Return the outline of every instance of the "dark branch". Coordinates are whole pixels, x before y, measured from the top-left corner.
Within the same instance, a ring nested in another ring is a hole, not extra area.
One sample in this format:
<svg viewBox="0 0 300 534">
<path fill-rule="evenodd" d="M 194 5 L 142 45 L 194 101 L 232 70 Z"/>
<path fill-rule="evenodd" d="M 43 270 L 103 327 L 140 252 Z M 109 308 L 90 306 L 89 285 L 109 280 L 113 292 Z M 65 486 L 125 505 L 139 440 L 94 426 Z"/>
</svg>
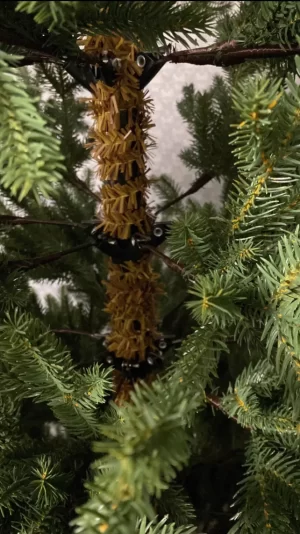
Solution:
<svg viewBox="0 0 300 534">
<path fill-rule="evenodd" d="M 162 212 L 179 202 L 188 196 L 195 193 L 203 187 L 210 181 L 214 178 L 214 174 L 206 172 L 208 173 L 204 173 L 196 179 L 188 190 L 184 193 L 172 200 L 168 202 L 161 207 L 156 211 L 155 215 L 157 215 Z"/>
<path fill-rule="evenodd" d="M 92 62 L 87 63 L 87 60 L 85 60 L 85 63 L 81 63 L 83 67 L 78 65 L 78 62 L 74 60 L 75 61 L 70 61 L 66 62 L 63 66 L 70 76 L 74 78 L 74 80 L 87 90 L 92 93 L 94 92 L 91 86 L 92 80 L 89 78 L 88 73 L 90 76 L 90 71 L 88 70 L 89 66 Z"/>
<path fill-rule="evenodd" d="M 188 300 L 188 298 L 186 295 L 180 302 L 165 315 L 162 319 L 162 330 L 164 330 L 167 328 L 169 324 L 173 324 L 175 318 L 178 311 L 185 305 Z"/>
<path fill-rule="evenodd" d="M 214 395 L 210 394 L 206 394 L 206 398 L 207 402 L 219 410 L 223 413 L 228 417 L 228 415 L 226 411 L 224 409 L 222 405 L 221 400 L 220 398 Z M 238 419 L 235 417 L 233 416 L 229 418 L 233 420 L 237 423 L 238 424 L 239 424 Z M 245 428 L 249 430 L 251 430 L 251 428 L 246 426 Z"/>
<path fill-rule="evenodd" d="M 210 394 L 206 394 L 206 400 L 213 406 L 227 415 L 225 411 L 222 406 L 220 398 L 214 395 Z M 237 422 L 238 422 L 236 417 L 231 418 Z"/>
<path fill-rule="evenodd" d="M 74 172 L 70 169 L 67 169 L 66 177 L 65 178 L 67 182 L 72 186 L 80 190 L 88 195 L 99 203 L 101 199 L 100 200 L 100 195 L 92 191 L 84 181 L 78 178 Z"/>
<path fill-rule="evenodd" d="M 87 248 L 88 248 L 94 245 L 91 243 L 86 243 L 69 249 L 51 254 L 34 258 L 23 259 L 21 260 L 10 260 L 3 262 L 0 267 L 3 271 L 7 269 L 10 273 L 15 270 L 27 271 L 40 266 L 51 263 L 60 259 L 65 256 Z"/>
<path fill-rule="evenodd" d="M 63 226 L 76 227 L 85 228 L 87 224 L 82 223 L 78 223 L 66 221 L 46 220 L 33 219 L 26 217 L 20 217 L 8 215 L 0 215 L 0 224 L 11 225 L 9 226 L 38 224 L 49 225 Z"/>
<path fill-rule="evenodd" d="M 51 63 L 60 64 L 58 61 L 53 58 L 50 58 L 46 56 L 40 55 L 26 55 L 26 56 L 19 60 L 18 59 L 17 65 L 18 67 L 23 66 L 28 66 L 39 63 Z"/>
<path fill-rule="evenodd" d="M 55 58 L 55 54 L 53 48 L 46 45 L 46 43 L 40 40 L 39 41 L 28 38 L 2 27 L 0 27 L 0 42 L 7 45 L 11 46 L 15 46 L 29 50 L 34 52 L 40 55 L 45 56 L 48 58 Z"/>
<path fill-rule="evenodd" d="M 145 245 L 142 247 L 150 251 L 156 256 L 160 258 L 170 269 L 184 276 L 185 272 L 185 271 L 184 267 L 180 264 L 175 262 L 170 258 L 161 252 L 156 249 L 156 248 L 149 245 Z"/>
<path fill-rule="evenodd" d="M 294 56 L 300 53 L 300 46 L 295 44 L 285 48 L 281 45 L 274 44 L 249 47 L 242 47 L 234 40 L 227 42 L 219 43 L 206 47 L 180 51 L 169 54 L 162 58 L 159 64 L 159 68 L 168 62 L 179 63 L 188 63 L 198 65 L 212 65 L 222 67 L 227 67 L 243 63 L 249 60 L 253 60 L 277 58 L 285 58 Z M 5 28 L 0 28 L 0 42 L 8 45 L 17 46 L 32 52 L 27 57 L 22 60 L 24 65 L 43 61 L 60 63 L 63 61 L 64 67 L 74 78 L 79 83 L 92 92 L 89 81 L 86 77 L 87 67 L 91 64 L 95 64 L 99 62 L 99 54 L 86 54 L 83 50 L 75 49 L 73 53 L 69 54 L 59 50 L 55 45 L 51 45 L 42 39 L 38 41 L 29 39 L 9 31 Z M 62 56 L 68 56 L 67 62 Z"/>
<path fill-rule="evenodd" d="M 103 334 L 90 333 L 85 331 L 69 329 L 55 329 L 50 331 L 57 334 L 64 334 L 81 335 L 90 337 L 93 339 L 100 340 L 106 336 Z"/>
<path fill-rule="evenodd" d="M 77 179 L 72 182 L 75 187 L 77 187 L 87 194 L 92 198 L 98 202 L 100 201 L 100 196 L 93 192 L 84 182 L 79 179 Z"/>
<path fill-rule="evenodd" d="M 23 55 L 26 56 L 17 63 L 17 66 L 26 66 L 44 62 L 47 63 L 54 63 L 63 66 L 68 73 L 80 84 L 86 89 L 93 92 L 90 83 L 86 76 L 89 71 L 89 65 L 99 61 L 99 57 L 89 55 L 78 48 L 74 50 L 74 53 L 68 54 L 67 52 L 61 51 L 54 45 L 50 45 L 44 40 L 32 40 L 3 28 L 0 27 L 0 42 L 6 45 L 15 46 L 30 52 Z M 68 56 L 67 62 L 62 56 Z"/>
<path fill-rule="evenodd" d="M 219 43 L 207 47 L 190 50 L 186 50 L 175 52 L 166 56 L 165 60 L 175 63 L 188 63 L 198 65 L 212 65 L 222 67 L 227 67 L 243 63 L 248 60 L 253 60 L 277 58 L 285 58 L 294 56 L 300 53 L 300 47 L 298 44 L 285 48 L 281 45 L 264 45 L 245 48 L 238 45 L 235 40 L 224 43 Z"/>
<path fill-rule="evenodd" d="M 92 333 L 84 331 L 71 329 L 54 329 L 50 331 L 57 334 L 83 335 L 84 336 L 92 337 L 91 338 L 96 340 L 100 340 L 106 337 L 106 334 L 94 333 Z M 177 336 L 173 335 L 168 335 L 164 334 L 164 338 L 167 339 L 173 339 Z M 177 343 L 182 342 L 181 338 L 180 340 L 175 340 L 172 342 Z"/>
</svg>

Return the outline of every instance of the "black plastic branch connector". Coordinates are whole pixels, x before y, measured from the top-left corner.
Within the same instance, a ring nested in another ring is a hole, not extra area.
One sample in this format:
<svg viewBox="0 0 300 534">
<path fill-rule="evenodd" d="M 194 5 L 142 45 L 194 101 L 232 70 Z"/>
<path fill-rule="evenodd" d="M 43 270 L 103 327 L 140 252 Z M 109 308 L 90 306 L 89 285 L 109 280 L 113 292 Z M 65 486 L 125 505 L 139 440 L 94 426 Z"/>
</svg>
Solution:
<svg viewBox="0 0 300 534">
<path fill-rule="evenodd" d="M 94 239 L 94 244 L 105 254 L 111 257 L 114 263 L 119 264 L 127 261 L 131 261 L 135 262 L 140 261 L 145 254 L 149 253 L 144 247 L 145 245 L 149 245 L 153 247 L 157 247 L 165 241 L 167 232 L 170 227 L 169 223 L 160 222 L 153 225 L 151 235 L 146 235 L 136 232 L 128 239 L 120 239 L 112 237 L 102 232 L 93 229 L 91 234 Z"/>
</svg>

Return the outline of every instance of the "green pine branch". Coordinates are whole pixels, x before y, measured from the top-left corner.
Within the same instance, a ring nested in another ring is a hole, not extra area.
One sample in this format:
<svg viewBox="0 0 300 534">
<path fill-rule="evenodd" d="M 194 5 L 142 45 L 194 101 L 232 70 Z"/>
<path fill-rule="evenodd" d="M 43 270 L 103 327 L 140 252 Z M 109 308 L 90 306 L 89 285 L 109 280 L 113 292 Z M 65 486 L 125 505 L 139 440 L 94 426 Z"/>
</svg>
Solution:
<svg viewBox="0 0 300 534">
<path fill-rule="evenodd" d="M 154 192 L 162 203 L 163 204 L 158 204 L 157 215 L 164 207 L 165 203 L 170 203 L 175 201 L 181 194 L 181 189 L 179 185 L 170 177 L 164 174 L 157 177 L 151 177 L 151 183 Z M 182 211 L 182 206 L 176 203 L 176 206 L 173 206 L 173 209 L 168 209 L 166 215 L 167 216 L 171 216 L 178 213 L 178 212 Z"/>
<path fill-rule="evenodd" d="M 235 515 L 236 523 L 230 530 L 230 534 L 270 531 L 274 530 L 276 532 L 294 534 L 299 527 L 299 518 L 297 513 L 291 517 L 290 511 L 297 508 L 296 504 L 299 498 L 299 458 L 286 451 L 275 449 L 279 444 L 268 441 L 258 435 L 253 437 L 246 451 L 246 469 L 245 476 L 235 497 L 235 505 L 239 507 L 241 511 Z"/>
<path fill-rule="evenodd" d="M 196 170 L 199 175 L 204 174 L 208 174 L 211 178 L 222 179 L 228 189 L 232 181 L 236 176 L 236 169 L 234 165 L 234 159 L 229 146 L 231 126 L 237 119 L 237 113 L 232 104 L 231 88 L 229 84 L 223 77 L 215 76 L 211 88 L 202 92 L 196 91 L 193 84 L 183 88 L 183 97 L 177 104 L 178 110 L 183 119 L 187 124 L 188 131 L 193 139 L 189 147 L 182 150 L 180 156 L 182 160 L 188 167 Z"/>
<path fill-rule="evenodd" d="M 46 127 L 46 122 L 39 114 L 32 100 L 27 94 L 25 86 L 16 70 L 10 65 L 17 61 L 18 57 L 8 55 L 1 51 L 0 60 L 0 77 L 1 125 L 2 123 L 0 140 L 1 146 L 0 173 L 0 180 L 4 187 L 10 190 L 13 195 L 18 195 L 21 200 L 31 190 L 38 202 L 40 194 L 47 197 L 52 190 L 54 183 L 61 178 L 61 173 L 64 169 L 62 162 L 62 157 L 59 151 L 59 143 Z"/>
<path fill-rule="evenodd" d="M 197 332 L 186 340 L 181 347 L 178 360 L 162 380 L 156 380 L 151 387 L 145 384 L 135 387 L 130 404 L 116 409 L 120 424 L 113 423 L 102 425 L 101 430 L 107 441 L 95 443 L 94 450 L 104 455 L 94 463 L 94 479 L 86 485 L 92 492 L 89 501 L 79 510 L 80 515 L 74 522 L 78 532 L 84 528 L 87 533 L 91 533 L 97 528 L 117 532 L 131 532 L 138 517 L 145 515 L 152 521 L 155 516 L 150 497 L 155 496 L 160 497 L 161 493 L 175 477 L 177 470 L 187 462 L 189 455 L 189 439 L 184 427 L 190 423 L 195 411 L 205 400 L 205 389 L 210 380 L 210 376 L 215 373 L 218 354 L 225 346 L 222 339 L 217 338 L 212 331 L 202 336 L 200 341 Z"/>
<path fill-rule="evenodd" d="M 7 371 L 2 374 L 2 383 L 5 390 L 12 393 L 16 399 L 33 398 L 35 402 L 46 402 L 52 410 L 54 414 L 71 433 L 83 437 L 96 436 L 99 431 L 99 426 L 96 416 L 96 404 L 103 401 L 103 396 L 110 388 L 109 373 L 96 366 L 92 372 L 92 376 L 75 373 L 70 356 L 56 339 L 39 320 L 33 319 L 28 315 L 19 313 L 17 309 L 12 317 L 8 316 L 6 321 L 0 327 L 0 343 L 3 364 L 7 367 Z M 89 383 L 92 390 L 85 391 Z"/>
<path fill-rule="evenodd" d="M 154 502 L 154 506 L 157 511 L 159 516 L 162 517 L 168 516 L 176 525 L 189 525 L 190 523 L 195 521 L 196 516 L 194 507 L 193 507 L 187 494 L 183 487 L 177 484 L 171 484 L 162 494 L 161 498 Z"/>
<path fill-rule="evenodd" d="M 175 523 L 167 523 L 168 518 L 167 516 L 157 523 L 156 521 L 147 522 L 145 517 L 140 521 L 136 530 L 137 534 L 191 534 L 196 531 L 196 527 L 190 525 L 180 526 L 176 526 Z"/>
<path fill-rule="evenodd" d="M 222 238 L 222 233 L 219 225 L 215 220 L 216 212 L 213 205 L 207 204 L 192 210 L 186 209 L 184 213 L 176 218 L 172 224 L 167 237 L 167 246 L 172 258 L 181 262 L 184 264 L 188 272 L 194 273 L 205 272 L 205 270 L 215 265 L 214 251 L 218 250 L 218 244 Z"/>
<path fill-rule="evenodd" d="M 55 28 L 60 28 L 66 25 L 70 31 L 76 29 L 76 16 L 80 2 L 76 1 L 75 2 L 67 1 L 58 2 L 58 1 L 51 2 L 27 1 L 22 1 L 17 3 L 16 11 L 25 12 L 34 16 L 34 19 L 37 24 L 42 24 L 48 27 L 48 30 L 51 31 Z"/>
<path fill-rule="evenodd" d="M 137 44 L 146 50 L 155 48 L 161 44 L 166 44 L 169 40 L 174 39 L 185 46 L 195 42 L 194 36 L 204 39 L 204 34 L 212 34 L 214 13 L 218 11 L 217 7 L 211 2 L 203 2 L 199 3 L 187 2 L 182 5 L 175 2 L 148 2 L 144 1 L 124 2 L 120 1 L 116 2 L 99 1 L 95 2 L 31 2 L 23 1 L 18 3 L 17 10 L 32 15 L 36 23 L 44 26 L 50 31 L 63 31 L 75 34 L 104 34 L 108 35 L 117 34 Z M 222 2 L 218 10 L 225 9 Z"/>
</svg>

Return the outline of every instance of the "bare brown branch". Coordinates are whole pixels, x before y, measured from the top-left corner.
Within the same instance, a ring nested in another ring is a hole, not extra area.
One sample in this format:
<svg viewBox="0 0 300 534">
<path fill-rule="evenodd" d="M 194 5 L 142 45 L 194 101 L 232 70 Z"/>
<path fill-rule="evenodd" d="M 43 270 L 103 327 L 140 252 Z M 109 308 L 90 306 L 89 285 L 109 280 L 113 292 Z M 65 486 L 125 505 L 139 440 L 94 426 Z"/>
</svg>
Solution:
<svg viewBox="0 0 300 534">
<path fill-rule="evenodd" d="M 171 207 L 185 198 L 196 192 L 206 185 L 206 184 L 214 178 L 214 175 L 211 173 L 205 172 L 207 173 L 204 173 L 196 179 L 188 190 L 174 199 L 168 202 L 161 207 L 156 211 L 155 215 L 157 215 L 162 212 Z"/>
<path fill-rule="evenodd" d="M 70 329 L 54 329 L 50 331 L 57 334 L 61 334 L 80 335 L 87 336 L 91 338 L 96 340 L 100 340 L 104 338 L 105 336 L 104 334 L 90 333 L 85 331 Z"/>
<path fill-rule="evenodd" d="M 145 245 L 142 247 L 150 251 L 156 256 L 160 258 L 170 269 L 180 274 L 185 274 L 185 270 L 182 264 L 174 262 L 173 260 L 155 248 L 150 245 Z"/>
<path fill-rule="evenodd" d="M 166 56 L 165 60 L 175 63 L 188 63 L 196 65 L 212 65 L 222 67 L 227 67 L 243 63 L 248 60 L 254 60 L 276 58 L 285 58 L 294 56 L 300 53 L 300 46 L 295 44 L 286 49 L 281 45 L 265 45 L 250 47 L 243 47 L 238 45 L 236 41 L 232 41 L 225 43 L 217 43 L 211 46 L 190 50 L 186 50 L 175 52 Z"/>
<path fill-rule="evenodd" d="M 21 225 L 26 225 L 39 224 L 48 225 L 63 226 L 76 227 L 85 228 L 86 224 L 82 223 L 78 223 L 70 221 L 45 220 L 33 219 L 26 217 L 20 217 L 8 215 L 0 215 L 0 224 L 8 225 L 12 226 Z"/>
<path fill-rule="evenodd" d="M 214 395 L 210 394 L 206 394 L 206 399 L 208 403 L 219 410 L 223 413 L 228 417 L 228 415 L 226 411 L 224 409 L 222 405 L 221 400 L 220 398 Z M 238 425 L 239 423 L 237 418 L 233 416 L 234 417 L 230 417 L 230 419 L 234 420 Z M 249 430 L 251 430 L 251 428 L 249 427 L 243 427 Z"/>
<path fill-rule="evenodd" d="M 94 245 L 91 243 L 85 243 L 69 249 L 51 254 L 32 258 L 16 260 L 11 260 L 5 261 L 0 265 L 0 269 L 10 272 L 17 270 L 27 271 L 34 268 L 51 263 L 60 259 L 65 256 L 87 248 L 88 248 Z"/>
<path fill-rule="evenodd" d="M 72 175 L 71 171 L 68 176 L 68 180 L 70 184 L 79 189 L 87 194 L 92 198 L 98 202 L 100 202 L 100 195 L 96 193 L 93 192 L 84 181 L 78 178 L 74 172 Z"/>
</svg>

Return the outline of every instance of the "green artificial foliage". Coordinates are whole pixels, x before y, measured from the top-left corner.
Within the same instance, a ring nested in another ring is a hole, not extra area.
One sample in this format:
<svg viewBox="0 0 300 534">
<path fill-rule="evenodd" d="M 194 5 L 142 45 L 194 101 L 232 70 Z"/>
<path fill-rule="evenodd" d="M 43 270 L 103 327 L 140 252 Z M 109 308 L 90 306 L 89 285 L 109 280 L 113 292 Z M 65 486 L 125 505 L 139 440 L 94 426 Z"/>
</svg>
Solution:
<svg viewBox="0 0 300 534">
<path fill-rule="evenodd" d="M 1 21 L 1 25 L 8 32 L 15 24 L 20 37 L 32 40 L 32 36 L 25 34 L 27 26 L 35 28 L 36 40 L 35 45 L 47 35 L 42 30 L 54 34 L 46 40 L 47 46 L 52 47 L 58 45 L 71 49 L 75 52 L 77 47 L 76 42 L 77 37 L 87 32 L 91 34 L 119 34 L 136 43 L 142 42 L 145 48 L 157 49 L 159 45 L 164 44 L 175 38 L 185 46 L 195 43 L 195 36 L 202 38 L 205 32 L 212 34 L 213 29 L 214 15 L 219 13 L 221 9 L 226 9 L 226 2 L 221 2 L 219 7 L 212 2 L 208 1 L 194 3 L 189 1 L 179 5 L 176 1 L 160 2 L 149 2 L 145 1 L 127 2 L 93 1 L 85 3 L 81 2 L 62 2 L 58 1 L 34 2 L 20 1 L 22 2 L 2 2 L 4 8 L 13 11 L 9 19 Z M 26 24 L 25 29 L 17 26 L 21 20 Z M 11 8 L 8 4 L 14 4 Z"/>
<path fill-rule="evenodd" d="M 300 530 L 299 498 L 300 492 L 300 391 L 299 314 L 300 248 L 299 187 L 300 91 L 296 76 L 299 65 L 300 11 L 298 2 L 111 2 L 0 2 L 0 193 L 0 384 L 0 531 L 4 534 L 134 534 L 267 534 L 298 534 Z M 159 221 L 170 222 L 166 240 L 159 250 L 172 261 L 164 264 L 158 255 L 152 262 L 165 290 L 158 303 L 160 330 L 168 343 L 161 368 L 152 381 L 136 383 L 128 403 L 114 404 L 113 365 L 108 360 L 104 337 L 108 319 L 104 309 L 107 260 L 92 237 L 101 198 L 89 156 L 87 114 L 82 87 L 89 88 L 89 65 L 76 40 L 84 34 L 116 34 L 132 40 L 143 50 L 159 52 L 172 38 L 187 48 L 195 37 L 214 36 L 217 45 L 200 51 L 200 58 L 217 48 L 216 63 L 225 45 L 238 52 L 229 66 L 227 62 L 208 90 L 200 92 L 194 84 L 178 89 L 178 110 L 190 136 L 179 156 L 196 177 L 192 184 L 179 187 L 169 175 L 151 177 Z M 213 178 L 221 182 L 223 189 L 221 205 L 202 204 L 201 189 Z M 243 61 L 243 49 L 265 48 L 265 59 Z"/>
<path fill-rule="evenodd" d="M 170 524 L 166 524 L 166 519 L 162 519 L 159 523 L 155 524 L 151 522 L 147 524 L 144 518 L 138 526 L 137 532 L 140 534 L 190 534 L 195 531 L 195 527 L 188 526 L 186 527 L 176 527 L 174 523 Z"/>
<path fill-rule="evenodd" d="M 182 100 L 177 103 L 179 112 L 183 119 L 187 124 L 188 131 L 192 138 L 192 143 L 190 147 L 183 149 L 180 155 L 181 159 L 187 166 L 199 173 L 210 172 L 215 179 L 222 180 L 225 194 L 231 183 L 236 176 L 236 169 L 233 156 L 228 147 L 231 125 L 236 122 L 237 112 L 232 106 L 231 88 L 226 79 L 220 76 L 215 76 L 211 89 L 202 92 L 196 91 L 193 84 L 184 88 Z"/>
<path fill-rule="evenodd" d="M 26 86 L 13 66 L 20 57 L 7 54 L 1 50 L 0 61 L 0 82 L 1 88 L 0 97 L 1 119 L 1 136 L 0 140 L 1 146 L 0 175 L 1 184 L 14 195 L 18 195 L 20 201 L 31 189 L 35 195 L 37 202 L 39 191 L 45 198 L 53 188 L 53 183 L 61 178 L 61 172 L 64 168 L 61 163 L 62 157 L 59 151 L 59 142 L 45 129 L 46 123 L 35 108 L 34 103 L 26 91 Z"/>
<path fill-rule="evenodd" d="M 183 487 L 177 484 L 171 484 L 163 493 L 161 499 L 157 499 L 155 505 L 159 516 L 165 517 L 166 516 L 173 521 L 177 525 L 187 525 L 195 521 L 195 511 L 186 492 Z"/>
</svg>

